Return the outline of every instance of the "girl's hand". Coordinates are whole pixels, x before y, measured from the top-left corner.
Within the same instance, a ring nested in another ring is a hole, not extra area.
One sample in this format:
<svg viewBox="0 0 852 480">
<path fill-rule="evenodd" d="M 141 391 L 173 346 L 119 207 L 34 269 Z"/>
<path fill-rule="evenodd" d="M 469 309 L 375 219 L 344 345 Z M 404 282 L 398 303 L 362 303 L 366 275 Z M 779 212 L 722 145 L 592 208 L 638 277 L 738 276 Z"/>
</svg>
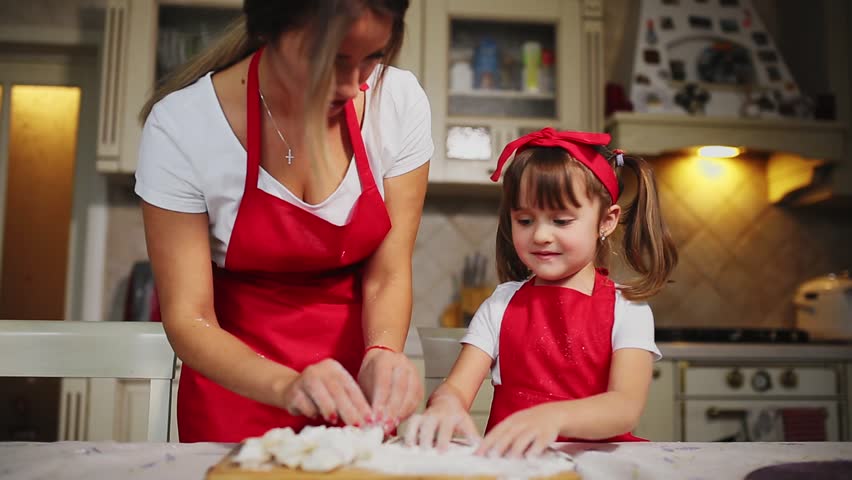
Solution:
<svg viewBox="0 0 852 480">
<path fill-rule="evenodd" d="M 503 456 L 514 458 L 519 458 L 523 456 L 536 456 L 541 454 L 551 443 L 556 441 L 560 432 L 560 422 L 556 421 L 559 415 L 554 409 L 557 405 L 551 404 L 544 404 L 517 412 L 503 420 L 488 433 L 476 451 L 476 455 Z"/>
<path fill-rule="evenodd" d="M 284 407 L 291 415 L 300 415 L 312 418 L 320 416 L 329 424 L 336 424 L 340 421 L 347 425 L 364 425 L 371 414 L 369 405 L 361 389 L 346 369 L 334 359 L 325 359 L 304 369 L 300 375 L 288 385 L 284 392 Z"/>
<path fill-rule="evenodd" d="M 410 418 L 403 437 L 407 446 L 419 445 L 425 447 L 435 447 L 441 452 L 446 451 L 454 434 L 463 435 L 470 443 L 478 443 L 480 439 L 479 434 L 471 417 L 456 397 L 446 395 L 433 398 L 425 412 L 421 415 L 415 415 Z"/>
<path fill-rule="evenodd" d="M 416 367 L 404 354 L 380 349 L 374 349 L 367 352 L 362 363 L 358 376 L 358 383 L 372 406 L 372 423 L 382 426 L 386 434 L 398 426 L 401 421 L 409 417 L 417 408 L 423 396 L 423 385 Z"/>
</svg>

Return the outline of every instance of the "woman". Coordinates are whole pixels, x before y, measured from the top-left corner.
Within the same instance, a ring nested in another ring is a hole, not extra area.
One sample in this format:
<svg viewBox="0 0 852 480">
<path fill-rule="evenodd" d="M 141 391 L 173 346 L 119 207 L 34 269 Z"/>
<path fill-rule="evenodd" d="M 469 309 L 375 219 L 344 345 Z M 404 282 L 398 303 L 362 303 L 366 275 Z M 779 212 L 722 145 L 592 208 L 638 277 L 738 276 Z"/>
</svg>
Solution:
<svg viewBox="0 0 852 480">
<path fill-rule="evenodd" d="M 280 2 L 245 0 L 242 21 L 230 28 L 221 41 L 168 81 L 141 112 L 145 119 L 135 189 L 142 199 L 147 245 L 154 270 L 165 330 L 183 363 L 177 410 L 180 441 L 239 441 L 274 427 L 319 424 L 382 425 L 388 432 L 415 410 L 424 392 L 416 368 L 402 353 L 411 313 L 411 256 L 424 198 L 431 153 L 430 111 L 424 92 L 412 74 L 386 66 L 399 50 L 408 0 L 311 0 Z"/>
</svg>

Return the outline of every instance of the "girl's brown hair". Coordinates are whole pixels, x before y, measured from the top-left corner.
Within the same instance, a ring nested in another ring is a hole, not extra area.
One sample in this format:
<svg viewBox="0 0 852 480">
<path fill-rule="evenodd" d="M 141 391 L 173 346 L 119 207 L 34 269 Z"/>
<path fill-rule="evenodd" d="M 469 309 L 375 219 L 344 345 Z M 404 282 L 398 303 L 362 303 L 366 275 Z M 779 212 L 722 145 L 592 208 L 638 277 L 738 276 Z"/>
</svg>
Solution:
<svg viewBox="0 0 852 480">
<path fill-rule="evenodd" d="M 496 244 L 497 273 L 501 282 L 526 280 L 532 274 L 518 256 L 513 244 L 511 212 L 522 205 L 548 209 L 564 209 L 571 205 L 577 208 L 580 204 L 580 194 L 599 201 L 601 218 L 612 204 L 612 199 L 602 183 L 589 169 L 563 149 L 556 147 L 530 147 L 519 152 L 505 170 Z M 650 165 L 641 158 L 624 155 L 624 166 L 633 172 L 637 179 L 637 193 L 625 209 L 619 223 L 626 225 L 623 248 L 627 263 L 640 277 L 619 287 L 628 300 L 641 300 L 651 297 L 663 288 L 677 263 L 678 255 L 669 231 L 661 215 L 655 179 Z M 607 242 L 603 241 L 596 251 L 595 266 L 604 267 L 608 266 L 611 250 Z M 621 191 L 621 168 L 614 167 L 615 154 L 603 148 L 602 154 L 615 169 Z M 576 192 L 572 180 L 572 175 L 580 175 L 585 192 Z"/>
</svg>

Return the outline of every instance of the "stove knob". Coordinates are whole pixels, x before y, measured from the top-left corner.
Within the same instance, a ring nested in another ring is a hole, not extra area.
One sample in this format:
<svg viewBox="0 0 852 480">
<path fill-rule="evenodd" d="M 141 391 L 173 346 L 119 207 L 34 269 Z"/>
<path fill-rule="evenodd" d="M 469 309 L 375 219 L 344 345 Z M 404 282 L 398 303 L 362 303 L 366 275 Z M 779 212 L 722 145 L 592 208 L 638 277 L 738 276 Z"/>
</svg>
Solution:
<svg viewBox="0 0 852 480">
<path fill-rule="evenodd" d="M 736 368 L 728 373 L 726 377 L 726 382 L 728 386 L 734 389 L 738 389 L 743 386 L 744 380 L 744 375 Z"/>
<path fill-rule="evenodd" d="M 788 389 L 792 389 L 797 387 L 798 383 L 798 378 L 796 372 L 791 368 L 784 371 L 780 376 L 780 384 L 784 387 Z"/>
<path fill-rule="evenodd" d="M 758 392 L 765 392 L 771 388 L 772 384 L 771 377 L 768 372 L 761 370 L 753 374 L 751 381 L 751 385 L 754 390 Z"/>
</svg>

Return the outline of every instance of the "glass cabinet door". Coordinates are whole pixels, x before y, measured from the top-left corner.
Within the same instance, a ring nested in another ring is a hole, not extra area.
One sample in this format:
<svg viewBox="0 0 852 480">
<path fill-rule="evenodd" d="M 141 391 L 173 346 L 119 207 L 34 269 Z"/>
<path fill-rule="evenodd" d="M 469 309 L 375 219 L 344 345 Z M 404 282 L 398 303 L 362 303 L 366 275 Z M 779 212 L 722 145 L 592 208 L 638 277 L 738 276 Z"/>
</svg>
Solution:
<svg viewBox="0 0 852 480">
<path fill-rule="evenodd" d="M 551 23 L 514 22 L 457 18 L 450 18 L 450 42 L 447 61 L 448 116 L 462 116 L 516 117 L 551 119 L 556 118 L 555 84 L 554 80 L 555 38 L 555 26 Z"/>
<path fill-rule="evenodd" d="M 432 126 L 436 149 L 430 170 L 430 180 L 435 182 L 487 184 L 497 158 L 505 144 L 524 133 L 546 127 L 582 129 L 585 105 L 582 93 L 587 90 L 584 77 L 594 72 L 581 72 L 580 65 L 590 55 L 583 52 L 587 4 L 594 0 L 538 0 L 534 2 L 519 2 L 515 0 L 430 0 L 424 3 L 423 66 L 422 80 L 432 108 Z"/>
<path fill-rule="evenodd" d="M 171 71 L 188 60 L 201 51 L 221 34 L 232 21 L 239 17 L 242 10 L 235 8 L 213 6 L 183 5 L 161 3 L 159 7 L 158 18 L 156 60 L 156 78 L 158 83 Z"/>
</svg>

